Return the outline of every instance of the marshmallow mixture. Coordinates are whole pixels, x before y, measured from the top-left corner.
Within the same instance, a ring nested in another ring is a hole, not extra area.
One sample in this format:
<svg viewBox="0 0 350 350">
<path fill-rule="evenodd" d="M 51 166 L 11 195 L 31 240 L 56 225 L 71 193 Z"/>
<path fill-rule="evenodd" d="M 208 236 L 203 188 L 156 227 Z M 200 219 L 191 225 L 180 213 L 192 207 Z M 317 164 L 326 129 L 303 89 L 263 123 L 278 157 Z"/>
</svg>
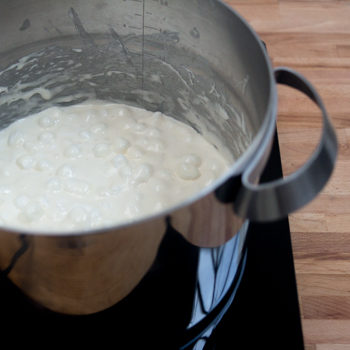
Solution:
<svg viewBox="0 0 350 350">
<path fill-rule="evenodd" d="M 159 112 L 155 113 L 124 105 L 95 102 L 62 108 L 55 107 L 17 121 L 4 130 L 0 132 L 0 225 L 30 231 L 64 232 L 88 230 L 115 225 L 140 218 L 163 210 L 182 201 L 209 185 L 224 172 L 228 169 L 229 164 L 218 152 L 215 147 L 210 144 L 192 128 Z"/>
</svg>

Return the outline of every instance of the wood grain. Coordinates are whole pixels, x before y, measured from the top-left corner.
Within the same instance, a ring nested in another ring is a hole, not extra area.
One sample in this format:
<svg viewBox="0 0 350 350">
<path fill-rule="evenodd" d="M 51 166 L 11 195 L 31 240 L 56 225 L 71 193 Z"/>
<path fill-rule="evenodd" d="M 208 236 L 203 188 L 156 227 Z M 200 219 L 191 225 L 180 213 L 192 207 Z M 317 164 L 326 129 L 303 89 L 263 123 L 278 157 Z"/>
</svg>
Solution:
<svg viewBox="0 0 350 350">
<path fill-rule="evenodd" d="M 267 45 L 269 55 L 274 66 L 288 66 L 297 70 L 309 79 L 319 92 L 331 117 L 337 132 L 339 143 L 339 153 L 337 165 L 332 178 L 318 198 L 298 212 L 290 215 L 290 224 L 305 347 L 306 350 L 350 350 L 350 1 L 332 0 L 317 1 L 309 0 L 232 0 L 226 2 L 237 10 L 250 24 Z M 312 103 L 298 93 L 279 87 L 279 103 L 278 128 L 284 175 L 290 174 L 303 164 L 316 146 L 321 132 L 320 113 Z"/>
</svg>

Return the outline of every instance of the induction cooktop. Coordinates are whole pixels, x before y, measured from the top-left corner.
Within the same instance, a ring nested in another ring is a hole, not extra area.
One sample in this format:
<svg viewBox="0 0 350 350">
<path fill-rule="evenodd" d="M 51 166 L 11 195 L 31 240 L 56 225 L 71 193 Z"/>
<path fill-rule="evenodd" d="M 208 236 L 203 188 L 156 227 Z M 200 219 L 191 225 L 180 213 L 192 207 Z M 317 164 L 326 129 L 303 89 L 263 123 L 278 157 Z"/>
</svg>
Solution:
<svg viewBox="0 0 350 350">
<path fill-rule="evenodd" d="M 212 335 L 213 346 L 207 348 L 218 350 L 225 349 L 258 349 L 264 346 L 268 349 L 287 349 L 300 350 L 304 349 L 293 257 L 288 218 L 277 222 L 263 224 L 251 223 L 247 246 L 247 261 L 242 280 L 230 308 Z M 260 182 L 276 179 L 282 176 L 282 171 L 277 132 L 270 158 Z"/>
</svg>

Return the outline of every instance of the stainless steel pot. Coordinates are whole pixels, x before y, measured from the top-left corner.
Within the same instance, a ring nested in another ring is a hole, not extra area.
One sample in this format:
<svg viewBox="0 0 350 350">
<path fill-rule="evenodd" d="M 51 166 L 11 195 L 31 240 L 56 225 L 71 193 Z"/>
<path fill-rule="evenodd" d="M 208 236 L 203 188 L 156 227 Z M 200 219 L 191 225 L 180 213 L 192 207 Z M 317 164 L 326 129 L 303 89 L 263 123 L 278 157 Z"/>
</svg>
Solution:
<svg viewBox="0 0 350 350">
<path fill-rule="evenodd" d="M 220 1 L 210 0 L 67 0 L 3 0 L 0 4 L 0 123 L 3 128 L 18 119 L 55 105 L 60 106 L 72 105 L 93 98 L 137 106 L 154 111 L 158 110 L 191 126 L 219 148 L 222 143 L 235 159 L 230 169 L 209 188 L 161 214 L 111 229 L 66 235 L 18 232 L 5 226 L 0 233 L 0 267 L 7 272 L 10 279 L 32 298 L 46 307 L 62 313 L 83 314 L 98 312 L 118 303 L 136 289 L 154 267 L 164 246 L 165 239 L 170 231 L 197 249 L 193 285 L 188 292 L 192 301 L 185 329 L 191 329 L 202 322 L 225 298 L 228 290 L 237 279 L 244 256 L 244 244 L 249 220 L 262 221 L 278 220 L 312 200 L 326 183 L 333 169 L 337 151 L 336 137 L 319 95 L 303 77 L 287 68 L 272 68 L 264 47 L 255 33 L 240 16 Z M 317 149 L 304 166 L 291 176 L 263 185 L 257 184 L 270 152 L 275 130 L 277 106 L 276 82 L 289 85 L 302 91 L 318 104 L 322 112 L 324 125 L 322 137 Z M 222 256 L 220 269 L 216 269 L 214 256 Z M 205 307 L 199 308 L 199 299 Z"/>
</svg>

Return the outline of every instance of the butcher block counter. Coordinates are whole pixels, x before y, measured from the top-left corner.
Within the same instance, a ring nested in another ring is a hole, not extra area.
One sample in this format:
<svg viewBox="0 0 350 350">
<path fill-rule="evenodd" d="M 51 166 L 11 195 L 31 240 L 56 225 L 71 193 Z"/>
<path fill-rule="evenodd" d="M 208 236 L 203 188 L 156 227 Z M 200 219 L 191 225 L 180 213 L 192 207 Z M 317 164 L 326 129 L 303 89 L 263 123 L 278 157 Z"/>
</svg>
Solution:
<svg viewBox="0 0 350 350">
<path fill-rule="evenodd" d="M 336 168 L 331 179 L 320 195 L 311 203 L 298 212 L 290 215 L 290 226 L 305 350 L 350 350 L 350 148 L 350 1 L 266 0 L 225 1 L 240 13 L 250 24 L 266 44 L 273 66 L 286 66 L 297 70 L 310 80 L 321 96 L 337 131 L 339 150 Z M 321 123 L 321 113 L 315 105 L 300 93 L 286 87 L 278 86 L 279 95 L 278 130 L 284 176 L 298 169 L 314 150 L 320 137 Z"/>
</svg>

